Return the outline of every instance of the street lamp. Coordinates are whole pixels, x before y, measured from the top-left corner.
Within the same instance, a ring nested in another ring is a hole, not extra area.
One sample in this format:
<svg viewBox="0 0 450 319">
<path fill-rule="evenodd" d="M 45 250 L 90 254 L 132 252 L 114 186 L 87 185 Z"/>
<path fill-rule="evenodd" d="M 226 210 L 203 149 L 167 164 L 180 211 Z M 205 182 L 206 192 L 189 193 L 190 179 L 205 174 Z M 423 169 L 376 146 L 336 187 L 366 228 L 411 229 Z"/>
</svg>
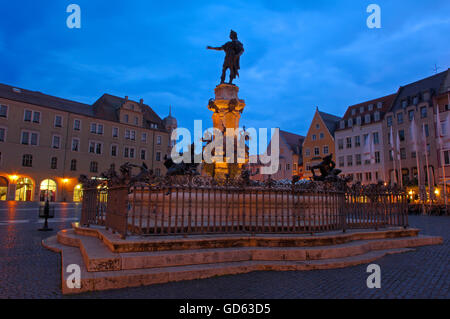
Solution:
<svg viewBox="0 0 450 319">
<path fill-rule="evenodd" d="M 63 180 L 63 202 L 66 202 L 65 191 L 65 186 L 69 181 L 69 179 L 65 178 Z"/>
</svg>

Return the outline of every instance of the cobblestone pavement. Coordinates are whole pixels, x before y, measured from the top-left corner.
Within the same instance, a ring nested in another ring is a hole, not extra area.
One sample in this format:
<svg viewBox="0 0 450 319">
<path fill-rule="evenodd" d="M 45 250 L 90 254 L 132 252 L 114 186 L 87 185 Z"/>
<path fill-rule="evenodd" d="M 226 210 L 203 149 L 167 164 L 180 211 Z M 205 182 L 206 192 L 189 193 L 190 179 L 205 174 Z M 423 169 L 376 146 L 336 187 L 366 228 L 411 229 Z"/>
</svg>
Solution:
<svg viewBox="0 0 450 319">
<path fill-rule="evenodd" d="M 432 298 L 450 298 L 450 266 L 449 262 L 450 234 L 450 217 L 436 217 L 410 216 L 410 226 L 421 228 L 423 234 L 443 236 L 445 245 L 416 248 L 415 252 L 387 256 L 375 262 L 380 265 L 382 273 L 382 288 L 374 290 L 366 288 L 366 265 L 342 269 L 301 272 L 259 272 L 184 282 L 170 283 L 152 286 L 83 294 L 75 298 L 263 298 Z M 61 207 L 56 214 L 57 220 L 49 225 L 55 229 L 49 233 L 38 233 L 37 212 L 27 206 L 16 209 L 6 210 L 4 206 L 0 206 L 0 298 L 74 298 L 62 296 L 60 290 L 60 256 L 41 247 L 41 240 L 56 233 L 56 231 L 69 227 L 71 219 L 79 215 L 79 208 L 73 206 Z M 7 220 L 16 220 L 13 224 Z"/>
</svg>

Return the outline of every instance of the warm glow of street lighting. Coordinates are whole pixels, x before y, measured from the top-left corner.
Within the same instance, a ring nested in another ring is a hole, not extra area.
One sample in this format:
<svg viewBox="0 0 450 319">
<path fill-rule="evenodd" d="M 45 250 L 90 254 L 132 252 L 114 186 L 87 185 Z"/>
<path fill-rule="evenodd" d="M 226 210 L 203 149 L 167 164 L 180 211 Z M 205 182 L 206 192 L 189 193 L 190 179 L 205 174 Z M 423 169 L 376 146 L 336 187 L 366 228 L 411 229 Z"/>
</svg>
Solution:
<svg viewBox="0 0 450 319">
<path fill-rule="evenodd" d="M 439 188 L 438 190 L 437 188 L 434 193 L 438 196 L 439 196 L 440 192 Z"/>
<path fill-rule="evenodd" d="M 15 182 L 19 177 L 16 175 L 11 175 L 8 177 L 12 180 L 11 181 Z"/>
<path fill-rule="evenodd" d="M 65 183 L 65 184 L 69 182 L 69 179 L 63 179 L 63 183 Z"/>
</svg>

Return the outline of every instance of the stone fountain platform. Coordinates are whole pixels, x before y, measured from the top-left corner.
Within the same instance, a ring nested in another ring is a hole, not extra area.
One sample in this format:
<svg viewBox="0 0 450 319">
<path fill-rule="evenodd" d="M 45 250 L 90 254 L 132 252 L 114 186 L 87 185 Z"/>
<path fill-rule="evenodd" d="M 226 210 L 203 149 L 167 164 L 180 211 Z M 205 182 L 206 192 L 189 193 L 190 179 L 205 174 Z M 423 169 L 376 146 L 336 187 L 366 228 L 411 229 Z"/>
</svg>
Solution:
<svg viewBox="0 0 450 319">
<path fill-rule="evenodd" d="M 57 235 L 41 241 L 44 247 L 61 254 L 62 262 L 62 294 L 76 294 L 84 292 L 133 287 L 179 281 L 201 279 L 217 276 L 238 274 L 256 271 L 290 271 L 340 268 L 370 263 L 388 254 L 410 252 L 412 248 L 420 246 L 442 244 L 442 238 L 419 235 L 419 229 L 391 228 L 377 231 L 361 230 L 350 230 L 345 233 L 339 231 L 310 235 L 280 234 L 252 235 L 247 234 L 174 236 L 129 237 L 125 240 L 101 227 L 82 228 L 78 223 L 72 223 L 72 229 L 60 231 Z M 70 274 L 65 271 L 70 264 L 78 264 L 81 269 L 81 289 L 70 289 L 65 282 Z"/>
</svg>

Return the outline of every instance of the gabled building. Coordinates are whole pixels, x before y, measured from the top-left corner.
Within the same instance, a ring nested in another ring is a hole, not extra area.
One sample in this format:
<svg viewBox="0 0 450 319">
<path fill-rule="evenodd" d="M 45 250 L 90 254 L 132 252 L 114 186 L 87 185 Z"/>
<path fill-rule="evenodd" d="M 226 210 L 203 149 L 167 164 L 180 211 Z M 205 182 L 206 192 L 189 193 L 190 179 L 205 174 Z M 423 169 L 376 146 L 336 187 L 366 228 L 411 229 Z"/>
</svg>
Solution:
<svg viewBox="0 0 450 319">
<path fill-rule="evenodd" d="M 82 193 L 81 185 L 78 184 L 78 177 L 82 174 L 93 178 L 114 165 L 117 171 L 121 165 L 127 162 L 137 165 L 144 163 L 157 174 L 165 174 L 163 160 L 169 149 L 169 130 L 165 127 L 162 119 L 142 100 L 138 102 L 125 98 L 105 94 L 92 105 L 72 101 L 37 92 L 0 84 L 0 200 L 35 201 L 79 201 Z M 173 120 L 166 120 L 172 124 Z"/>
<path fill-rule="evenodd" d="M 303 178 L 312 178 L 311 166 L 312 167 L 320 163 L 323 157 L 333 154 L 333 160 L 336 161 L 335 150 L 335 140 L 334 135 L 341 118 L 327 113 L 321 112 L 317 108 L 306 137 L 303 144 L 302 156 L 303 158 L 303 167 L 304 173 Z"/>
<path fill-rule="evenodd" d="M 387 142 L 383 137 L 383 120 L 386 112 L 390 110 L 396 95 L 394 94 L 351 106 L 349 106 L 335 133 L 336 163 L 338 168 L 342 170 L 342 175 L 349 177 L 354 183 L 358 182 L 364 184 L 371 184 L 386 180 L 389 173 L 386 164 L 385 153 L 388 148 Z"/>
</svg>

